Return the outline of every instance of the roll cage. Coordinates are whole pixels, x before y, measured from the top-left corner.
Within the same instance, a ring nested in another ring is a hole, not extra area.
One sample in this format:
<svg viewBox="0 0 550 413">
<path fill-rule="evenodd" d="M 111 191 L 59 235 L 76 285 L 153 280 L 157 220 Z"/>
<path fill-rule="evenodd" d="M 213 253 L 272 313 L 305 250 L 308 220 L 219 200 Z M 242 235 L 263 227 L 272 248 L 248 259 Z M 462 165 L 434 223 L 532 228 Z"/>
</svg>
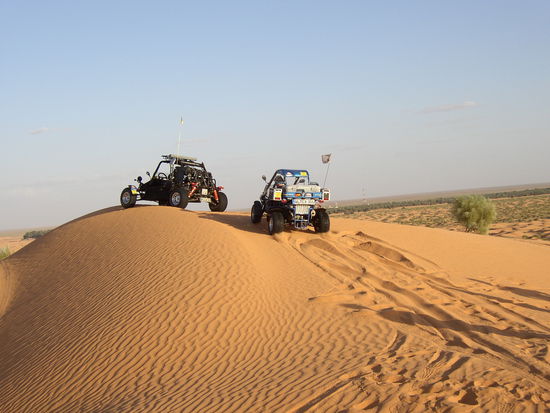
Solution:
<svg viewBox="0 0 550 413">
<path fill-rule="evenodd" d="M 307 170 L 282 169 L 280 169 L 275 171 L 275 172 L 269 181 L 266 181 L 267 183 L 261 196 L 262 198 L 266 197 L 269 189 L 278 175 L 280 175 L 283 179 L 282 183 L 287 185 L 286 180 L 287 178 L 294 177 L 295 179 L 294 185 L 300 178 L 306 178 L 309 182 L 309 174 Z"/>
<path fill-rule="evenodd" d="M 201 169 L 202 171 L 207 172 L 205 167 L 204 162 L 196 162 L 195 158 L 178 156 L 176 155 L 163 155 L 164 159 L 160 161 L 155 170 L 151 178 L 156 178 L 159 170 L 162 164 L 170 164 L 170 175 L 168 176 L 173 176 L 176 165 L 183 167 L 188 166 Z"/>
</svg>

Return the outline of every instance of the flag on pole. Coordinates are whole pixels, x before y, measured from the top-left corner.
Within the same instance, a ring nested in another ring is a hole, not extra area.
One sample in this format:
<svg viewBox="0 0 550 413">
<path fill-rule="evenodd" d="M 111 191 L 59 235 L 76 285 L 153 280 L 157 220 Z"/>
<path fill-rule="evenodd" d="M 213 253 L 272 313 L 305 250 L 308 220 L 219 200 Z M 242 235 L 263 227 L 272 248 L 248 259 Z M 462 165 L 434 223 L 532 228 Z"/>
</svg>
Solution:
<svg viewBox="0 0 550 413">
<path fill-rule="evenodd" d="M 326 155 L 322 155 L 322 163 L 325 164 L 329 163 L 330 162 L 331 154 L 324 154 Z"/>
</svg>

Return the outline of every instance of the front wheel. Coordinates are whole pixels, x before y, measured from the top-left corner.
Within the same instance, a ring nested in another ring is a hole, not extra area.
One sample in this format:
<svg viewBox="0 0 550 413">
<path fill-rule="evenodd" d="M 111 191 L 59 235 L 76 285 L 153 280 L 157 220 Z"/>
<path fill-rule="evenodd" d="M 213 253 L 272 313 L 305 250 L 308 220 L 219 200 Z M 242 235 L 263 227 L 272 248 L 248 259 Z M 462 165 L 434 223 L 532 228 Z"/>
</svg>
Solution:
<svg viewBox="0 0 550 413">
<path fill-rule="evenodd" d="M 210 210 L 214 212 L 222 212 L 226 210 L 228 203 L 228 199 L 225 193 L 221 192 L 218 192 L 218 202 L 210 202 L 209 205 Z"/>
<path fill-rule="evenodd" d="M 324 209 L 320 209 L 316 211 L 316 213 L 314 221 L 314 226 L 315 232 L 320 233 L 325 233 L 329 231 L 330 229 L 330 219 L 328 214 Z"/>
<path fill-rule="evenodd" d="M 187 207 L 188 203 L 188 197 L 187 192 L 183 189 L 176 189 L 170 193 L 168 200 L 168 205 L 174 207 L 179 207 L 183 209 Z"/>
<path fill-rule="evenodd" d="M 257 201 L 255 201 L 251 209 L 251 222 L 255 224 L 259 223 L 261 220 L 263 213 L 263 208 L 261 202 Z"/>
<path fill-rule="evenodd" d="M 120 202 L 123 208 L 130 208 L 135 206 L 137 199 L 137 195 L 133 195 L 131 189 L 129 188 L 125 188 L 122 192 L 120 196 Z"/>
<path fill-rule="evenodd" d="M 268 228 L 269 232 L 271 235 L 282 232 L 284 228 L 284 218 L 283 214 L 279 211 L 273 211 L 268 217 Z"/>
</svg>

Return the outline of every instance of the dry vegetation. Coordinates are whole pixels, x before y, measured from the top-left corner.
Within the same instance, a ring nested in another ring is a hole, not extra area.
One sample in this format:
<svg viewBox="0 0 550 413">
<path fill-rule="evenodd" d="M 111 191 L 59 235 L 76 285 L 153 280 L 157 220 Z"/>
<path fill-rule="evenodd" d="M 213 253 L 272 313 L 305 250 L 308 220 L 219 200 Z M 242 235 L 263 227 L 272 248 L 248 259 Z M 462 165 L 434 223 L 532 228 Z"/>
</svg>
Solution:
<svg viewBox="0 0 550 413">
<path fill-rule="evenodd" d="M 550 245 L 550 194 L 527 196 L 511 198 L 494 199 L 497 216 L 495 221 L 491 226 L 489 234 L 494 235 L 536 240 L 546 244 Z M 410 225 L 422 226 L 455 230 L 463 230 L 462 226 L 457 223 L 451 213 L 451 203 L 431 205 L 408 206 L 393 208 L 376 209 L 363 212 L 356 212 L 346 215 L 347 218 L 352 218 Z"/>
<path fill-rule="evenodd" d="M 8 247 L 3 247 L 5 248 L 0 248 L 0 260 L 1 260 L 10 256 L 11 254 L 11 253 Z"/>
<path fill-rule="evenodd" d="M 47 230 L 36 230 L 24 232 L 22 231 L 12 231 L 14 232 L 7 231 L 0 234 L 0 259 L 6 258 L 11 255 L 18 251 L 30 243 L 34 240 L 45 234 L 51 230 Z"/>
</svg>

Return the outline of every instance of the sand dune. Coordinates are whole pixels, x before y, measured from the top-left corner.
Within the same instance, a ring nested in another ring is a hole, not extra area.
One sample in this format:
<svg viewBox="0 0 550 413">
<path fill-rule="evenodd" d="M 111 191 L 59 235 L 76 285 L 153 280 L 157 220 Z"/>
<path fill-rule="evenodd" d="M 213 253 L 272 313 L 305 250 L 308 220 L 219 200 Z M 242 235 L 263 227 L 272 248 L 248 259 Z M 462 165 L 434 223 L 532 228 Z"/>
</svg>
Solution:
<svg viewBox="0 0 550 413">
<path fill-rule="evenodd" d="M 246 412 L 477 411 L 497 412 L 542 411 L 550 407 L 550 292 L 547 282 L 550 271 L 550 251 L 547 246 L 514 240 L 415 227 L 340 219 L 334 219 L 330 234 L 286 232 L 271 238 L 263 225 L 253 226 L 246 215 L 189 212 L 174 208 L 152 206 L 100 211 L 57 228 L 0 263 L 0 412 L 158 412 L 205 412 L 240 411 Z"/>
</svg>

